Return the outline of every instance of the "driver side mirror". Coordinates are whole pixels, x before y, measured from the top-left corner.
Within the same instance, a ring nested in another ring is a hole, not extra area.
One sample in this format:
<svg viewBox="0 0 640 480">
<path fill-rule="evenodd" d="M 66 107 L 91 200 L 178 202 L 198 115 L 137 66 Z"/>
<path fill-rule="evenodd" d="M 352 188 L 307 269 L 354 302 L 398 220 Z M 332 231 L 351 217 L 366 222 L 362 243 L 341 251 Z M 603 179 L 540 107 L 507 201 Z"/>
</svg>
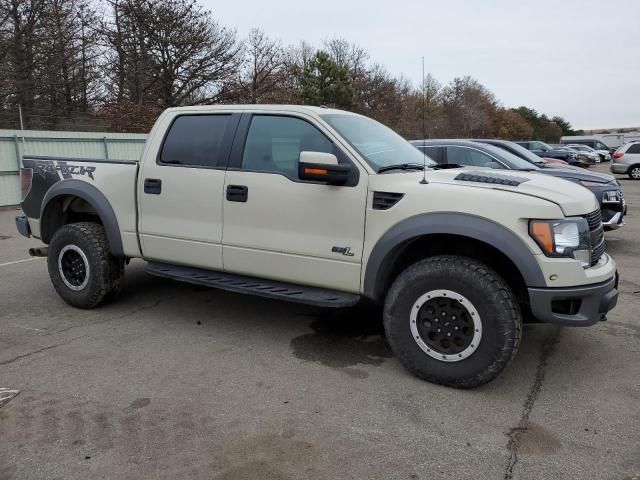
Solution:
<svg viewBox="0 0 640 480">
<path fill-rule="evenodd" d="M 298 176 L 301 180 L 305 180 L 325 183 L 329 185 L 341 185 L 347 183 L 351 170 L 351 166 L 346 164 L 339 164 L 336 156 L 330 153 L 306 151 L 300 152 L 298 164 Z"/>
</svg>

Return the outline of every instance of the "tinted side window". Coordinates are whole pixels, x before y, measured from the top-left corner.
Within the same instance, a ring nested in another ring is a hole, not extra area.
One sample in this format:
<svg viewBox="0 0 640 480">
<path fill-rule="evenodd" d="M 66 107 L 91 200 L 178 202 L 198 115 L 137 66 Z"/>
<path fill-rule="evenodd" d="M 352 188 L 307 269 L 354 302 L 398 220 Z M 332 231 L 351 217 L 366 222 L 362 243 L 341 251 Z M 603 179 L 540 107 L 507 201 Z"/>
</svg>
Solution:
<svg viewBox="0 0 640 480">
<path fill-rule="evenodd" d="M 484 167 L 488 164 L 495 161 L 492 157 L 485 153 L 471 148 L 455 146 L 447 146 L 447 160 L 449 164 L 457 164 L 469 166 Z"/>
<path fill-rule="evenodd" d="M 632 154 L 636 154 L 640 153 L 640 143 L 635 143 L 637 144 L 632 144 L 628 149 L 626 153 Z"/>
<path fill-rule="evenodd" d="M 298 178 L 297 168 L 300 152 L 307 151 L 330 153 L 335 153 L 333 145 L 319 130 L 306 121 L 292 117 L 260 115 L 254 115 L 247 136 L 242 159 L 242 169 L 282 173 L 290 177 Z"/>
<path fill-rule="evenodd" d="M 596 143 L 595 141 L 595 146 L 594 148 L 598 150 L 607 150 L 609 149 L 606 145 L 601 142 L 597 141 Z"/>
<path fill-rule="evenodd" d="M 172 124 L 165 139 L 160 156 L 160 163 L 183 165 L 212 167 L 222 165 L 224 161 L 220 157 L 223 139 L 231 117 L 228 113 L 220 115 L 183 115 L 176 118 Z"/>
<path fill-rule="evenodd" d="M 438 163 L 444 163 L 442 151 L 442 147 L 434 146 L 419 146 L 418 149 L 422 152 L 426 153 L 427 156 Z"/>
</svg>

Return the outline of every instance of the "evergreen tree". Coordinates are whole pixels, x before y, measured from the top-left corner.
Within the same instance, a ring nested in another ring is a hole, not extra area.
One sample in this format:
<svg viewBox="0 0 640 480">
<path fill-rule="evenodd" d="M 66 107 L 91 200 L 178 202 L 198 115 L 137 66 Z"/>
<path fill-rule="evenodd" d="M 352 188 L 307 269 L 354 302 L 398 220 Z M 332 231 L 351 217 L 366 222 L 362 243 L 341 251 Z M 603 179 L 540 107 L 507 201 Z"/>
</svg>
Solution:
<svg viewBox="0 0 640 480">
<path fill-rule="evenodd" d="M 298 81 L 299 94 L 305 104 L 316 105 L 325 105 L 345 109 L 350 109 L 353 103 L 353 90 L 347 69 L 333 61 L 327 53 L 320 50 L 314 54 L 301 71 Z"/>
</svg>

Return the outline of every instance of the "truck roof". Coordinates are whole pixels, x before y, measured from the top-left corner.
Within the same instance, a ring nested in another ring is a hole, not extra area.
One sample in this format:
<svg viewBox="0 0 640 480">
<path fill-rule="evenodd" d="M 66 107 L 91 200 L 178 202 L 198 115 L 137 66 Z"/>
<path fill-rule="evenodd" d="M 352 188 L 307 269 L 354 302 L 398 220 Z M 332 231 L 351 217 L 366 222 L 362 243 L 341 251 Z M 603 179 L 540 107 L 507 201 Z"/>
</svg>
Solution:
<svg viewBox="0 0 640 480">
<path fill-rule="evenodd" d="M 166 112 L 175 112 L 196 111 L 200 113 L 220 111 L 236 111 L 240 110 L 255 111 L 277 111 L 281 112 L 285 111 L 318 115 L 328 114 L 359 115 L 355 113 L 343 110 L 330 108 L 323 106 L 295 105 L 287 104 L 220 104 L 218 105 L 188 106 L 186 107 L 175 107 L 167 109 Z"/>
</svg>

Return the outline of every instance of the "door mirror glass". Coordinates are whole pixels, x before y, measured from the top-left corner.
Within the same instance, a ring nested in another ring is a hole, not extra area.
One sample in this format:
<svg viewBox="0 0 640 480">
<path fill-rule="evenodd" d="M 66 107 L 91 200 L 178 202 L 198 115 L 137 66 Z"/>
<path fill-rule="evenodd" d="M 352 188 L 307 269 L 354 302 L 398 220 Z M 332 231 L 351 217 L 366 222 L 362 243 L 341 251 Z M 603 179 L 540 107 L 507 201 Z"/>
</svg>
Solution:
<svg viewBox="0 0 640 480">
<path fill-rule="evenodd" d="M 309 151 L 302 151 L 299 156 L 298 167 L 298 177 L 302 180 L 321 182 L 332 185 L 340 185 L 345 184 L 348 180 L 351 166 L 347 164 L 339 164 L 336 156 L 329 153 Z"/>
</svg>

